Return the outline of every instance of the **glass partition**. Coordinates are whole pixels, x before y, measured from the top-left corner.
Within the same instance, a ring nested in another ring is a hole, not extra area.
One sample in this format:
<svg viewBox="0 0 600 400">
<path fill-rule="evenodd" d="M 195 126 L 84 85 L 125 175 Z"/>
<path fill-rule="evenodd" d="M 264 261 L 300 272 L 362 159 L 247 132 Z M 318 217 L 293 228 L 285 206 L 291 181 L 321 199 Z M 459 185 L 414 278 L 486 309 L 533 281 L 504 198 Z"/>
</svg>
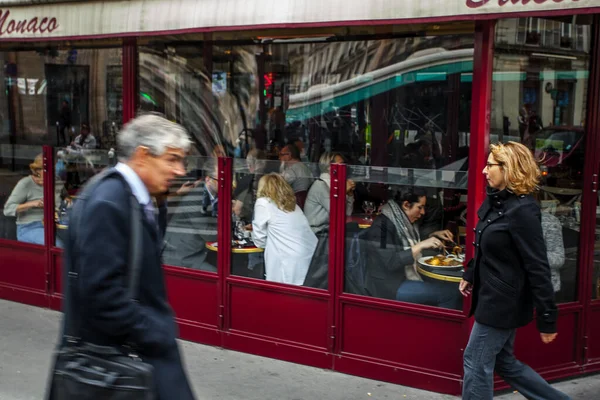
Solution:
<svg viewBox="0 0 600 400">
<path fill-rule="evenodd" d="M 44 215 L 43 184 L 44 171 L 43 166 L 42 146 L 0 144 L 0 206 L 3 210 L 0 214 L 0 238 L 41 245 L 45 244 L 43 216 Z"/>
<path fill-rule="evenodd" d="M 368 217 L 364 215 L 390 199 L 388 186 L 405 184 L 426 187 L 428 207 L 421 223 L 424 239 L 435 231 L 449 229 L 455 247 L 464 243 L 464 216 L 466 208 L 466 171 L 468 167 L 469 128 L 474 37 L 472 23 L 422 25 L 418 36 L 400 26 L 384 28 L 377 37 L 374 30 L 346 41 L 346 33 L 321 35 L 303 31 L 301 40 L 288 41 L 284 38 L 256 37 L 250 42 L 219 41 L 219 33 L 209 43 L 197 35 L 141 39 L 139 51 L 141 109 L 161 112 L 190 130 L 195 143 L 194 154 L 235 157 L 232 213 L 233 223 L 232 274 L 325 289 L 327 285 L 327 265 L 329 221 L 329 186 L 322 174 L 335 156 L 354 169 L 349 176 L 346 204 L 348 217 L 360 222 Z M 273 259 L 306 259 L 308 266 L 304 277 L 282 278 L 269 273 L 269 256 Z M 258 182 L 270 172 L 279 173 L 286 185 L 277 186 L 280 193 L 274 198 L 259 194 Z M 301 249 L 295 254 L 284 243 L 273 244 L 287 235 Z M 303 215 L 288 207 L 290 190 Z M 281 226 L 308 226 L 312 234 L 303 228 L 282 229 Z M 309 280 L 314 269 L 318 278 Z M 261 160 L 256 170 L 253 159 Z"/>
<path fill-rule="evenodd" d="M 467 168 L 418 169 L 414 168 L 390 168 L 349 165 L 347 178 L 355 184 L 356 201 L 353 214 L 346 219 L 345 278 L 344 291 L 349 293 L 460 310 L 462 306 L 462 298 L 458 290 L 458 284 L 462 275 L 466 229 Z"/>
<path fill-rule="evenodd" d="M 539 161 L 542 174 L 540 189 L 536 195 L 542 210 L 542 222 L 555 294 L 558 302 L 574 301 L 577 296 L 577 264 L 580 241 L 592 238 L 580 238 L 581 207 L 585 158 L 584 144 L 586 134 L 584 124 L 587 109 L 590 39 L 591 26 L 581 22 L 578 16 L 566 21 L 541 18 L 523 18 L 502 20 L 497 23 L 493 79 L 490 133 L 490 143 L 512 141 L 520 142 L 528 146 Z M 552 27 L 556 35 L 543 34 L 545 27 Z"/>
<path fill-rule="evenodd" d="M 331 161 L 344 162 L 340 154 L 324 153 L 320 164 L 301 162 L 299 149 L 289 145 L 281 149 L 279 155 L 280 161 L 268 161 L 266 152 L 252 148 L 245 159 L 235 159 L 234 169 L 236 184 L 232 199 L 232 274 L 281 283 L 324 289 L 328 289 L 328 266 L 330 182 L 329 170 Z M 353 203 L 352 189 L 347 199 L 351 207 Z"/>
<path fill-rule="evenodd" d="M 162 255 L 164 264 L 217 273 L 218 203 L 219 186 L 218 181 L 218 168 L 217 159 L 213 157 L 187 157 L 187 176 L 177 179 L 171 188 L 168 200 L 168 222 L 164 242 L 164 246 Z"/>
</svg>

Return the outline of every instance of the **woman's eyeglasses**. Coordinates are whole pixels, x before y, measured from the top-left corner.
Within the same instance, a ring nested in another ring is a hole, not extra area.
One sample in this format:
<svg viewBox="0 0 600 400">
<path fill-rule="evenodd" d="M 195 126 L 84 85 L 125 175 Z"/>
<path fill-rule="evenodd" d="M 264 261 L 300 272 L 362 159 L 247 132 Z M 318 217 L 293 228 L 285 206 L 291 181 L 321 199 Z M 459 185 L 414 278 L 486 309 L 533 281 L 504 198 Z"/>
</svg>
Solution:
<svg viewBox="0 0 600 400">
<path fill-rule="evenodd" d="M 486 168 L 489 169 L 494 166 L 502 166 L 502 164 L 500 163 L 488 163 L 490 162 L 486 163 Z"/>
</svg>

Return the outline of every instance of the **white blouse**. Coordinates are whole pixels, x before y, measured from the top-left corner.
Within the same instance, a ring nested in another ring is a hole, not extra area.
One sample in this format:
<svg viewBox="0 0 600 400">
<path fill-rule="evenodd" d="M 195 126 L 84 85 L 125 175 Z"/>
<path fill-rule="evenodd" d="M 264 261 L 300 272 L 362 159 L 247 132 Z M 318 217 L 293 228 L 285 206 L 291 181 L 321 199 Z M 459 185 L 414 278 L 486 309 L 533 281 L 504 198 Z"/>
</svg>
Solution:
<svg viewBox="0 0 600 400">
<path fill-rule="evenodd" d="M 283 283 L 298 285 L 303 284 L 318 241 L 311 229 L 307 219 L 297 204 L 294 212 L 285 212 L 279 209 L 270 199 L 263 197 L 257 199 L 255 204 L 252 236 L 256 247 L 265 248 L 265 262 L 266 280 Z"/>
</svg>

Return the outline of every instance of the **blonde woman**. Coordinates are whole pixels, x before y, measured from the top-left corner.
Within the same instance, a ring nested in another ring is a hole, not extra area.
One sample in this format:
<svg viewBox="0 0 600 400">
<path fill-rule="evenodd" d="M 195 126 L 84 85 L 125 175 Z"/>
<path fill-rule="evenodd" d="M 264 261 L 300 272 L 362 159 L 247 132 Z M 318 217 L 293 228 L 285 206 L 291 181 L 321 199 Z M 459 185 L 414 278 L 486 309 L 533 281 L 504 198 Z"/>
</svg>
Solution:
<svg viewBox="0 0 600 400">
<path fill-rule="evenodd" d="M 568 399 L 569 397 L 553 388 L 531 368 L 517 360 L 513 354 L 516 329 L 532 321 L 534 307 L 536 308 L 537 326 L 543 343 L 551 343 L 556 337 L 556 325 L 557 311 L 542 228 L 540 208 L 531 194 L 536 190 L 540 175 L 540 171 L 530 151 L 521 143 L 510 142 L 490 146 L 490 153 L 483 172 L 488 184 L 487 197 L 478 211 L 479 221 L 475 230 L 475 257 L 470 263 L 459 286 L 460 292 L 465 296 L 473 294 L 470 315 L 474 314 L 475 322 L 464 355 L 464 373 L 463 400 L 493 400 L 494 371 L 516 390 L 528 399 Z"/>
<path fill-rule="evenodd" d="M 317 239 L 300 207 L 296 204 L 296 200 L 293 189 L 279 174 L 271 173 L 262 177 L 258 184 L 257 198 L 254 209 L 254 213 L 252 237 L 256 246 L 265 249 L 265 264 L 266 280 L 276 282 L 297 285 L 302 285 L 304 281 L 314 252 L 317 244 Z"/>
</svg>

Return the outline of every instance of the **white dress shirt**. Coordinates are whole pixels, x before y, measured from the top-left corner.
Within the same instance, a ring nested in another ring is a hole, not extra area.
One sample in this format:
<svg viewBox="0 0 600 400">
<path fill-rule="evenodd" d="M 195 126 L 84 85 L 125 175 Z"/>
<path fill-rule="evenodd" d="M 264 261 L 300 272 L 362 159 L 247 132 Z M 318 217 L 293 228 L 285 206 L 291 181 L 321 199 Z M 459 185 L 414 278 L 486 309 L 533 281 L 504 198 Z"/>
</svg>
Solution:
<svg viewBox="0 0 600 400">
<path fill-rule="evenodd" d="M 303 284 L 317 244 L 317 238 L 310 228 L 308 221 L 301 209 L 296 205 L 294 212 L 286 212 L 279 209 L 270 199 L 263 197 L 256 200 L 254 211 L 253 228 L 252 236 L 256 247 L 265 248 L 265 262 L 266 280 L 283 283 L 298 285 Z"/>
</svg>

